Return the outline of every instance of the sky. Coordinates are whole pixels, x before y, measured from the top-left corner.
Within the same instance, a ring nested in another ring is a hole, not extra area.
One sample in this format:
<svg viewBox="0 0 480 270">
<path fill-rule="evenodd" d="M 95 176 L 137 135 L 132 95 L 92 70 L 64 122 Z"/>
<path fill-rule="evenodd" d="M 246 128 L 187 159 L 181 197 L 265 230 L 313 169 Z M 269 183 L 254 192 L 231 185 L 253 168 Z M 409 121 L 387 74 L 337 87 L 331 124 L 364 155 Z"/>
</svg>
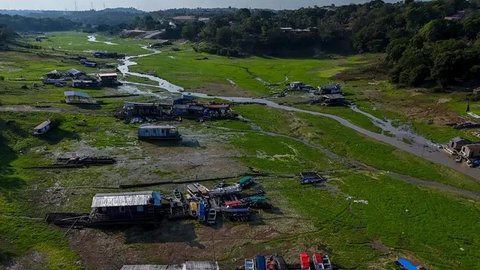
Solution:
<svg viewBox="0 0 480 270">
<path fill-rule="evenodd" d="M 221 7 L 243 7 L 281 9 L 293 9 L 305 6 L 315 6 L 313 5 L 323 6 L 332 4 L 339 5 L 354 3 L 358 3 L 367 2 L 364 0 L 0 0 L 0 9 L 17 9 L 40 10 L 75 10 L 77 5 L 78 10 L 91 9 L 92 5 L 94 9 L 98 9 L 120 7 L 132 7 L 147 11 L 174 8 Z"/>
</svg>

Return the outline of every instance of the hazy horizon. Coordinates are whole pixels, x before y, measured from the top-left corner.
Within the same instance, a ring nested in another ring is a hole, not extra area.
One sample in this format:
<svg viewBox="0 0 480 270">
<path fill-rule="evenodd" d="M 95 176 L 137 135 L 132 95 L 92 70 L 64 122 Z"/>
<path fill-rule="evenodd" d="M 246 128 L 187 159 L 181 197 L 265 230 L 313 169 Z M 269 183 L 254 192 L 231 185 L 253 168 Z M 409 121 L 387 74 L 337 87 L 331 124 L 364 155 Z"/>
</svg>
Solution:
<svg viewBox="0 0 480 270">
<path fill-rule="evenodd" d="M 141 10 L 148 11 L 176 8 L 212 8 L 233 7 L 240 8 L 244 7 L 249 8 L 289 9 L 294 9 L 302 7 L 315 6 L 322 6 L 334 4 L 336 5 L 355 4 L 369 2 L 364 0 L 340 0 L 336 1 L 328 0 L 299 0 L 295 1 L 287 0 L 199 0 L 165 0 L 152 3 L 152 0 L 94 0 L 88 1 L 76 0 L 68 0 L 59 2 L 55 0 L 2 0 L 0 3 L 0 9 L 13 10 L 88 10 L 92 8 L 98 10 L 106 8 L 131 7 Z M 385 2 L 399 2 L 392 0 L 388 0 Z"/>
</svg>

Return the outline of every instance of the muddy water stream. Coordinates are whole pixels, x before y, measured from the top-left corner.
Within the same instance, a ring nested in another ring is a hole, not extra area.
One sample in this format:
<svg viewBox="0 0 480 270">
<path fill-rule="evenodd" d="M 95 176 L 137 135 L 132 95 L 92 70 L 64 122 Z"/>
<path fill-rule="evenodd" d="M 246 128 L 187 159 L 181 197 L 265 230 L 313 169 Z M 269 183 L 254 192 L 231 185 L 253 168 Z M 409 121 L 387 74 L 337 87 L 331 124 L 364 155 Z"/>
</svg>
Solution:
<svg viewBox="0 0 480 270">
<path fill-rule="evenodd" d="M 223 99 L 231 102 L 245 104 L 258 104 L 286 111 L 302 113 L 328 118 L 336 121 L 344 126 L 354 130 L 368 137 L 395 147 L 402 150 L 423 158 L 432 162 L 444 165 L 480 181 L 480 170 L 470 168 L 463 164 L 458 163 L 444 152 L 439 145 L 423 137 L 416 134 L 410 129 L 405 126 L 396 127 L 389 121 L 382 120 L 353 106 L 350 108 L 355 112 L 360 113 L 371 119 L 374 124 L 383 130 L 382 134 L 376 133 L 356 125 L 349 121 L 336 115 L 329 114 L 306 110 L 279 104 L 264 98 L 235 97 L 215 96 L 199 93 L 195 93 L 189 92 L 190 95 L 202 98 L 206 98 L 210 99 L 215 98 Z M 141 90 L 139 86 L 160 88 L 172 93 L 179 93 L 184 91 L 183 88 L 157 76 L 133 72 L 129 71 L 129 67 L 138 64 L 133 59 L 145 57 L 161 53 L 161 51 L 145 47 L 141 47 L 151 52 L 147 54 L 125 57 L 121 62 L 118 69 L 123 75 L 134 76 L 148 79 L 158 83 L 158 86 L 138 83 L 132 83 L 124 81 L 125 85 L 119 88 L 120 91 L 136 94 L 160 97 L 165 97 L 165 94 L 161 94 L 146 90 Z"/>
</svg>

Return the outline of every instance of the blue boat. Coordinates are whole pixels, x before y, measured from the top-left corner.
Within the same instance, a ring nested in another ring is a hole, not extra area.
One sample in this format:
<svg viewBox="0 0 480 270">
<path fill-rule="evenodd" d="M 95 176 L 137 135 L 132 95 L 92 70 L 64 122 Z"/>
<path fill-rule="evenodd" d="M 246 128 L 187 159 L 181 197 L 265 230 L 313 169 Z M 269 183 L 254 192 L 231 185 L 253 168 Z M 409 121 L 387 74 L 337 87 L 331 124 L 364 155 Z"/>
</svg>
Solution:
<svg viewBox="0 0 480 270">
<path fill-rule="evenodd" d="M 265 257 L 261 255 L 257 255 L 255 259 L 256 265 L 256 270 L 267 270 L 266 267 L 266 262 Z"/>
<path fill-rule="evenodd" d="M 397 260 L 397 264 L 402 268 L 400 269 L 411 270 L 416 270 L 420 269 L 408 260 L 405 258 L 401 258 Z"/>
</svg>

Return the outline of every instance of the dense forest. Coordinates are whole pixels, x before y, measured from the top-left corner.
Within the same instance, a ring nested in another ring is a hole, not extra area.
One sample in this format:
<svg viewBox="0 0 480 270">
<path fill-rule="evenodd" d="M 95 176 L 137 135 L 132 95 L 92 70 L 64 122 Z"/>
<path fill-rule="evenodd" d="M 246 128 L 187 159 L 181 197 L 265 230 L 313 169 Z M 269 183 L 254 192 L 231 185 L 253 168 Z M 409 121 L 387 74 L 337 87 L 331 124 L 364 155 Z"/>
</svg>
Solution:
<svg viewBox="0 0 480 270">
<path fill-rule="evenodd" d="M 321 56 L 327 53 L 353 53 L 386 52 L 390 78 L 393 82 L 411 86 L 427 84 L 445 86 L 461 83 L 477 83 L 480 76 L 480 0 L 442 0 L 422 2 L 407 0 L 401 3 L 391 4 L 378 0 L 360 5 L 356 5 L 303 8 L 296 10 L 273 11 L 269 10 L 252 10 L 246 9 L 209 11 L 209 21 L 196 20 L 177 22 L 172 26 L 167 19 L 164 12 L 150 14 L 134 21 L 136 27 L 148 29 L 167 29 L 168 38 L 183 38 L 196 42 L 196 49 L 213 53 L 237 57 L 252 54 L 283 56 Z M 177 10 L 174 15 L 192 15 L 197 19 L 206 14 L 190 13 L 186 10 Z"/>
<path fill-rule="evenodd" d="M 79 28 L 80 25 L 64 18 L 39 18 L 25 17 L 17 15 L 12 16 L 0 14 L 0 25 L 3 25 L 14 31 L 21 32 L 37 32 L 60 31 L 73 30 Z"/>
<path fill-rule="evenodd" d="M 144 14 L 145 12 L 131 8 L 108 8 L 101 10 L 69 11 L 53 11 L 23 10 L 0 10 L 0 14 L 12 15 L 17 15 L 25 17 L 38 18 L 64 18 L 73 22 L 82 24 L 83 25 L 90 25 L 94 26 L 103 25 L 114 26 L 123 24 L 126 25 L 134 23 L 135 18 Z"/>
</svg>

